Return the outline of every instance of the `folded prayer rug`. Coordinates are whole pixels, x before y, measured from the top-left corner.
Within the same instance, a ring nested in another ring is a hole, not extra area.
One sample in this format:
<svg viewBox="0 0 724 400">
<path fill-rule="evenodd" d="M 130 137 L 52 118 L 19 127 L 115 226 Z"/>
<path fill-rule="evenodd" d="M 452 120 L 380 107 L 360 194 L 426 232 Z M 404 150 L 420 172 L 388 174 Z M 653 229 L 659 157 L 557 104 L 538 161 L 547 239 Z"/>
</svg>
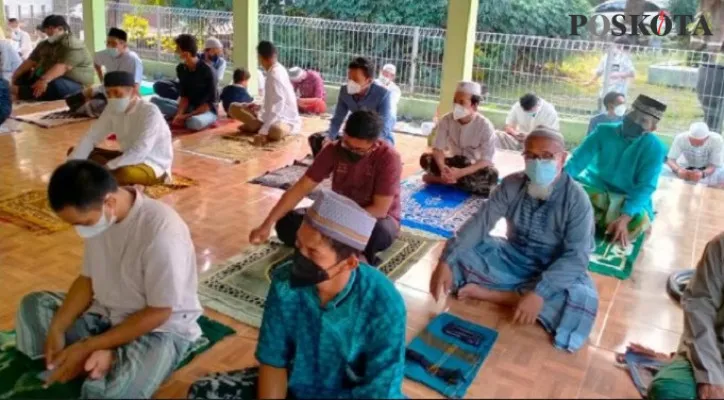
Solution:
<svg viewBox="0 0 724 400">
<path fill-rule="evenodd" d="M 214 267 L 200 277 L 199 294 L 203 305 L 250 325 L 256 327 L 260 326 L 272 271 L 282 264 L 292 259 L 293 249 L 274 241 L 266 244 L 252 247 L 222 264 Z M 424 257 L 435 244 L 435 240 L 403 230 L 392 246 L 379 255 L 382 261 L 377 268 L 392 280 L 400 278 L 415 264 Z"/>
<path fill-rule="evenodd" d="M 87 121 L 92 119 L 90 117 L 73 113 L 66 107 L 64 109 L 38 112 L 11 117 L 19 121 L 33 124 L 45 128 L 51 128 Z"/>
<path fill-rule="evenodd" d="M 44 382 L 39 379 L 38 375 L 45 369 L 44 360 L 32 360 L 17 350 L 15 343 L 15 333 L 11 331 L 0 331 L 0 399 L 11 398 L 36 398 L 40 399 L 61 398 L 80 398 L 82 379 L 77 379 L 65 384 L 55 384 L 47 389 L 43 389 Z M 188 350 L 176 369 L 179 369 L 191 362 L 193 358 L 209 349 L 224 338 L 235 333 L 234 329 L 201 315 L 198 321 L 202 331 L 202 336 Z"/>
<path fill-rule="evenodd" d="M 590 258 L 588 269 L 593 272 L 618 278 L 623 280 L 628 278 L 632 272 L 634 264 L 640 252 L 643 245 L 645 235 L 641 234 L 625 248 L 618 244 L 612 243 L 603 237 L 597 235 L 595 241 L 595 248 Z"/>
<path fill-rule="evenodd" d="M 490 352 L 498 336 L 498 332 L 494 330 L 459 318 L 449 313 L 443 313 L 434 318 L 423 331 L 418 334 L 406 348 L 405 375 L 409 379 L 422 383 L 449 398 L 463 398 L 468 388 L 475 378 L 484 361 Z"/>
<path fill-rule="evenodd" d="M 266 173 L 263 175 L 255 178 L 248 183 L 258 184 L 263 186 L 285 190 L 289 189 L 294 184 L 304 175 L 314 159 L 310 156 L 308 156 L 301 160 L 296 160 L 291 164 Z M 327 189 L 331 189 L 331 182 L 328 178 L 320 184 L 321 188 Z"/>
</svg>

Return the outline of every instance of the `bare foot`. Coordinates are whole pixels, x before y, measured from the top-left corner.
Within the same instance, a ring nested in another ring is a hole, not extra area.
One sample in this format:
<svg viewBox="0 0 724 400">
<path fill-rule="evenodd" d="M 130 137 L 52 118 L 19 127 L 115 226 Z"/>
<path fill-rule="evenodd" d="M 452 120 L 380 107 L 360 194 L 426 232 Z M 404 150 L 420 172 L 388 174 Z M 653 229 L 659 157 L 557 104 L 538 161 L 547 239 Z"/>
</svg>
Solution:
<svg viewBox="0 0 724 400">
<path fill-rule="evenodd" d="M 457 295 L 458 299 L 463 300 L 467 299 L 486 300 L 490 300 L 493 291 L 473 283 L 468 283 L 458 290 Z"/>
<path fill-rule="evenodd" d="M 103 378 L 109 371 L 115 359 L 115 353 L 111 350 L 99 350 L 92 353 L 85 363 L 85 369 L 90 379 L 97 380 Z"/>
</svg>

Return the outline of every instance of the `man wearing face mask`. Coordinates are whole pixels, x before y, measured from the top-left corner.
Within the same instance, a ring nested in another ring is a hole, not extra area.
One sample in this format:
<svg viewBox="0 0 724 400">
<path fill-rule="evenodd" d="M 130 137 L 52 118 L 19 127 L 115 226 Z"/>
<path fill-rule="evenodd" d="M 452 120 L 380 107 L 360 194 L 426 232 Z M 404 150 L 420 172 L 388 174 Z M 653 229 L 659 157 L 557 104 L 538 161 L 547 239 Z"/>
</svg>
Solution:
<svg viewBox="0 0 724 400">
<path fill-rule="evenodd" d="M 587 269 L 594 242 L 593 210 L 585 192 L 563 169 L 566 153 L 562 136 L 558 132 L 540 126 L 527 136 L 524 149 L 525 171 L 505 177 L 476 215 L 463 226 L 447 244 L 431 280 L 430 292 L 437 299 L 451 291 L 461 299 L 471 298 L 514 307 L 513 322 L 531 324 L 537 321 L 552 335 L 557 348 L 572 352 L 584 346 L 595 321 L 598 305 L 598 293 Z M 490 233 L 501 218 L 507 221 L 507 238 L 492 237 Z"/>
<path fill-rule="evenodd" d="M 322 134 L 314 134 L 309 137 L 309 143 L 314 156 L 318 154 L 325 145 L 338 139 L 340 129 L 348 114 L 360 110 L 368 110 L 375 111 L 381 118 L 384 124 L 381 138 L 394 146 L 393 128 L 396 122 L 396 117 L 392 113 L 392 96 L 389 91 L 377 83 L 373 81 L 374 68 L 369 59 L 359 57 L 352 60 L 348 66 L 348 83 L 341 87 L 333 117 L 330 123 L 329 130 L 326 137 Z"/>
<path fill-rule="evenodd" d="M 662 117 L 666 109 L 666 105 L 645 95 L 639 95 L 625 115 L 622 123 L 600 124 L 583 142 L 574 152 L 566 167 L 567 172 L 584 185 L 594 207 L 598 234 L 606 234 L 610 241 L 625 247 L 648 229 L 654 217 L 652 196 L 656 189 L 666 155 L 666 148 L 654 133 L 658 122 Z"/>
<path fill-rule="evenodd" d="M 560 130 L 558 115 L 553 105 L 532 93 L 528 93 L 521 97 L 518 102 L 514 104 L 507 116 L 503 131 L 496 131 L 497 141 L 498 148 L 509 150 L 520 151 L 528 133 L 538 126 L 543 126 L 558 131 Z"/>
<path fill-rule="evenodd" d="M 121 71 L 129 73 L 134 77 L 136 94 L 138 92 L 143 76 L 143 66 L 142 62 L 136 53 L 128 49 L 126 32 L 117 28 L 110 28 L 106 42 L 107 48 L 96 53 L 94 59 L 95 69 L 100 82 L 104 82 L 104 69 L 106 74 L 112 72 Z M 87 89 L 80 93 L 70 96 L 64 100 L 71 110 L 92 117 L 97 117 L 102 113 L 107 103 L 107 98 L 103 90 L 105 86 L 102 85 Z"/>
<path fill-rule="evenodd" d="M 41 26 L 48 38 L 38 44 L 28 59 L 23 62 L 13 75 L 13 94 L 17 99 L 29 101 L 49 101 L 60 100 L 79 92 L 93 84 L 93 73 L 92 60 L 84 42 L 71 35 L 69 27 L 64 17 L 57 15 L 50 15 L 44 19 Z"/>
<path fill-rule="evenodd" d="M 49 205 L 61 219 L 72 225 L 85 242 L 82 270 L 67 293 L 45 291 L 29 293 L 21 300 L 16 319 L 17 349 L 33 360 L 44 359 L 49 374 L 45 384 L 66 383 L 79 377 L 82 381 L 81 398 L 150 398 L 183 358 L 186 352 L 202 334 L 196 319 L 204 312 L 197 297 L 197 271 L 195 250 L 188 227 L 178 214 L 166 204 L 146 197 L 139 190 L 119 187 L 108 170 L 90 160 L 72 160 L 58 167 L 52 175 L 48 187 Z"/>
<path fill-rule="evenodd" d="M 345 133 L 340 140 L 325 147 L 316 158 L 304 176 L 287 191 L 273 208 L 262 224 L 250 233 L 249 239 L 252 244 L 262 243 L 269 238 L 272 228 L 276 228 L 277 235 L 287 246 L 294 246 L 297 233 L 305 215 L 305 209 L 294 209 L 300 201 L 309 194 L 323 181 L 331 176 L 332 180 L 332 190 L 355 201 L 378 220 L 363 254 L 368 262 L 375 265 L 379 263 L 377 254 L 391 246 L 399 233 L 401 212 L 400 197 L 400 184 L 402 165 L 399 153 L 385 141 L 380 140 L 383 122 L 374 111 L 356 111 L 349 116 L 345 129 Z"/>
<path fill-rule="evenodd" d="M 217 38 L 211 37 L 206 40 L 205 44 L 204 51 L 198 54 L 198 59 L 202 60 L 216 72 L 217 82 L 223 82 L 227 64 L 223 56 L 224 55 L 223 44 Z M 180 96 L 180 83 L 178 79 L 172 80 L 160 80 L 154 83 L 153 87 L 155 94 L 165 99 L 178 100 Z"/>
<path fill-rule="evenodd" d="M 20 24 L 17 18 L 8 18 L 8 26 L 11 32 L 11 39 L 17 43 L 17 48 L 20 56 L 23 60 L 27 59 L 30 55 L 33 49 L 33 44 L 29 33 L 25 31 L 20 28 Z"/>
<path fill-rule="evenodd" d="M 478 112 L 483 93 L 479 83 L 467 81 L 463 81 L 458 84 L 454 97 L 454 106 L 453 111 L 443 116 L 438 125 L 432 154 L 428 153 L 423 154 L 420 160 L 420 165 L 427 172 L 422 179 L 427 183 L 455 185 L 466 191 L 487 197 L 498 182 L 498 173 L 492 164 L 495 151 L 495 131 L 492 122 Z M 446 157 L 446 150 L 450 150 L 450 157 Z"/>
<path fill-rule="evenodd" d="M 358 259 L 376 226 L 376 220 L 352 200 L 330 191 L 322 191 L 307 213 L 296 237 L 297 248 L 293 260 L 278 267 L 272 274 L 272 281 L 267 298 L 256 353 L 261 367 L 212 375 L 201 379 L 191 386 L 188 398 L 195 399 L 233 398 L 237 399 L 332 398 L 364 398 L 377 399 L 404 398 L 401 388 L 404 376 L 406 313 L 403 300 L 391 281 L 384 274 Z"/>
<path fill-rule="evenodd" d="M 385 64 L 381 70 L 379 78 L 377 78 L 376 82 L 385 88 L 390 92 L 390 98 L 391 114 L 397 119 L 397 108 L 399 101 L 401 98 L 401 90 L 395 82 L 396 74 L 396 67 L 392 64 Z"/>
<path fill-rule="evenodd" d="M 134 76 L 127 72 L 118 71 L 107 73 L 104 78 L 105 93 L 108 97 L 108 104 L 98 120 L 93 123 L 89 131 L 79 144 L 69 152 L 69 159 L 90 159 L 106 166 L 121 185 L 152 185 L 170 181 L 173 156 L 172 136 L 168 125 L 158 108 L 137 95 Z M 104 141 L 111 133 L 115 134 L 120 151 L 102 149 L 93 146 Z"/>
<path fill-rule="evenodd" d="M 676 136 L 669 151 L 666 163 L 668 168 L 663 171 L 667 174 L 673 174 L 682 179 L 696 183 L 700 182 L 705 185 L 712 186 L 724 185 L 723 152 L 724 142 L 721 136 L 710 131 L 705 122 L 696 122 L 691 124 L 689 131 Z"/>
<path fill-rule="evenodd" d="M 587 131 L 588 136 L 599 124 L 604 123 L 621 122 L 626 111 L 625 98 L 621 93 L 615 92 L 610 92 L 603 97 L 603 101 L 606 111 L 593 117 L 590 121 Z"/>
<path fill-rule="evenodd" d="M 229 108 L 229 116 L 243 123 L 240 129 L 242 134 L 255 136 L 254 143 L 258 145 L 263 145 L 269 141 L 278 141 L 290 134 L 297 134 L 302 127 L 297 105 L 296 94 L 286 69 L 283 65 L 278 62 L 277 48 L 270 41 L 261 41 L 257 47 L 258 60 L 266 72 L 263 104 L 260 108 L 256 103 L 232 103 Z"/>
<path fill-rule="evenodd" d="M 217 121 L 219 95 L 217 87 L 218 83 L 216 74 L 211 67 L 197 56 L 198 49 L 195 37 L 187 34 L 181 34 L 176 39 L 176 53 L 181 63 L 177 65 L 176 71 L 179 82 L 179 97 L 178 101 L 157 96 L 151 99 L 152 103 L 158 106 L 164 116 L 171 121 L 171 125 L 176 128 L 184 128 L 194 131 L 201 131 Z"/>
</svg>

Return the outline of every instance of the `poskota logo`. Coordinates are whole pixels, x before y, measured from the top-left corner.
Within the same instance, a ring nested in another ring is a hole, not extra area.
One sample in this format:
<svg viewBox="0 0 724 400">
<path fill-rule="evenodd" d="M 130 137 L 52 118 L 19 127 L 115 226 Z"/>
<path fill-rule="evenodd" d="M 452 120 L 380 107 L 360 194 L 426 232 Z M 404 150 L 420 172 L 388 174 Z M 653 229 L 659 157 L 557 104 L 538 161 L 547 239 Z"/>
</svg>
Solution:
<svg viewBox="0 0 724 400">
<path fill-rule="evenodd" d="M 669 34 L 677 27 L 677 34 L 683 36 L 712 36 L 713 34 L 707 20 L 703 16 L 681 15 L 675 15 L 671 16 L 662 11 L 656 16 L 615 14 L 610 18 L 602 14 L 596 14 L 589 18 L 585 15 L 571 14 L 571 36 L 580 36 L 583 29 L 587 30 L 591 36 L 622 36 L 626 35 L 635 36 L 665 36 Z M 693 29 L 689 30 L 688 26 L 693 23 Z"/>
</svg>

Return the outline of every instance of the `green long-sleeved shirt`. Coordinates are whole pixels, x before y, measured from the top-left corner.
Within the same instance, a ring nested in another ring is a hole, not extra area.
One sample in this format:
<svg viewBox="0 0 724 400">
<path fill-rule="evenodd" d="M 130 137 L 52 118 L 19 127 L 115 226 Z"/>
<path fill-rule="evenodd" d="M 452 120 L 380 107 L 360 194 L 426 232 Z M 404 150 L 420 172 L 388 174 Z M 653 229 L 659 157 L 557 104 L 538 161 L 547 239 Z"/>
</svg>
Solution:
<svg viewBox="0 0 724 400">
<path fill-rule="evenodd" d="M 652 196 L 657 187 L 658 181 L 666 156 L 666 148 L 654 133 L 647 133 L 634 140 L 625 139 L 621 133 L 622 122 L 601 124 L 593 131 L 573 153 L 565 168 L 570 175 L 581 182 L 602 190 L 624 194 L 626 198 L 621 212 L 632 217 L 646 211 L 652 221 L 654 217 Z"/>
</svg>

